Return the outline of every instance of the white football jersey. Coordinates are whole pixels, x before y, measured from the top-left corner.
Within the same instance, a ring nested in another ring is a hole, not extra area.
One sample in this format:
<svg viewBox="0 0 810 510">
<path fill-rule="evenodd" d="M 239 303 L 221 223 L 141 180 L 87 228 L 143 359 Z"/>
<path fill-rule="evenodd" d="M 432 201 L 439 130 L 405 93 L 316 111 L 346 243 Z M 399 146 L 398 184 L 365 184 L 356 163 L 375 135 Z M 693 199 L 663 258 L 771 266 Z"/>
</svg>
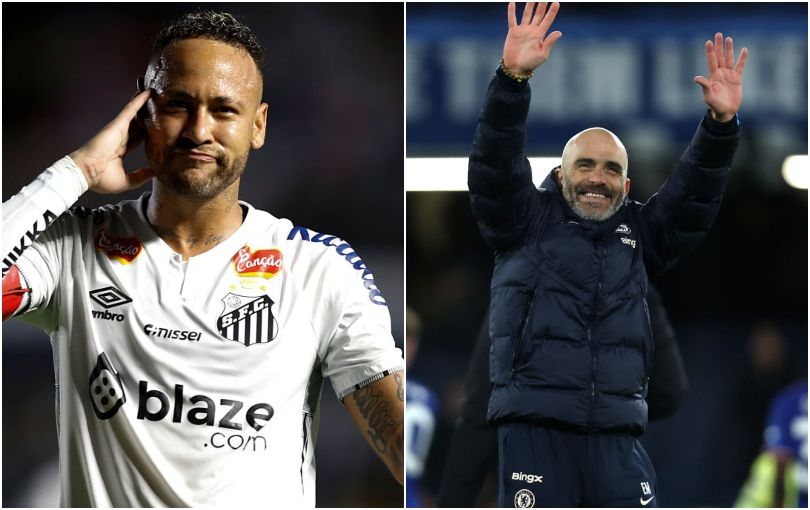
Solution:
<svg viewBox="0 0 810 510">
<path fill-rule="evenodd" d="M 148 195 L 91 211 L 78 209 L 63 213 L 87 186 L 71 159 L 64 158 L 4 205 L 4 271 L 14 263 L 30 291 L 22 319 L 42 327 L 52 338 L 56 371 L 58 423 L 63 506 L 274 506 L 315 506 L 314 446 L 322 378 L 328 377 L 340 398 L 403 367 L 402 355 L 391 337 L 389 311 L 368 267 L 344 240 L 303 228 L 242 203 L 244 222 L 237 231 L 212 249 L 185 262 L 151 228 L 144 213 Z M 60 216 L 32 243 L 31 239 L 55 216 Z"/>
</svg>

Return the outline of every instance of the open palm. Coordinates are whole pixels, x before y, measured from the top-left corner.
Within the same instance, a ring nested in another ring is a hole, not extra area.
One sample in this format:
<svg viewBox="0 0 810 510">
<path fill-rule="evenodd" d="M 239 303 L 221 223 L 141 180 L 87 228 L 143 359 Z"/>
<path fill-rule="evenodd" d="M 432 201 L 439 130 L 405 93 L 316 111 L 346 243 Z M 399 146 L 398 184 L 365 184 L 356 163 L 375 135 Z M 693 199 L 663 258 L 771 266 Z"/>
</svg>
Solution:
<svg viewBox="0 0 810 510">
<path fill-rule="evenodd" d="M 748 48 L 742 48 L 736 65 L 733 58 L 733 42 L 730 36 L 725 39 L 725 47 L 723 43 L 723 34 L 718 32 L 715 36 L 715 42 L 707 41 L 705 46 L 709 75 L 708 79 L 702 76 L 695 77 L 693 81 L 702 87 L 705 102 L 711 110 L 715 120 L 723 122 L 730 120 L 739 109 L 742 99 L 742 78 L 744 67 L 748 54 Z"/>
<path fill-rule="evenodd" d="M 504 65 L 513 72 L 520 74 L 528 74 L 547 60 L 554 44 L 563 34 L 558 31 L 553 32 L 546 37 L 546 33 L 554 20 L 559 9 L 559 3 L 554 2 L 546 12 L 547 2 L 541 2 L 535 11 L 536 2 L 526 3 L 520 23 L 517 23 L 515 11 L 516 9 L 515 2 L 510 2 L 508 8 L 508 24 L 509 28 L 503 50 Z"/>
</svg>

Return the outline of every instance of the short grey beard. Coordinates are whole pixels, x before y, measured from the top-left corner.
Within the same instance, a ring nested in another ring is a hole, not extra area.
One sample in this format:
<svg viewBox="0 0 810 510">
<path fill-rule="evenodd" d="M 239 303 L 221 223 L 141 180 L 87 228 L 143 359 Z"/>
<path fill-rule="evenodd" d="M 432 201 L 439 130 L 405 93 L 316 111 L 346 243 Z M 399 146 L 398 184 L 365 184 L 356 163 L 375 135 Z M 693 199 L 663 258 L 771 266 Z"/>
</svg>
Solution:
<svg viewBox="0 0 810 510">
<path fill-rule="evenodd" d="M 618 195 L 604 212 L 599 212 L 592 210 L 583 208 L 576 202 L 576 192 L 573 190 L 568 173 L 561 170 L 562 175 L 561 182 L 562 192 L 565 199 L 574 212 L 582 219 L 598 222 L 606 221 L 616 213 L 623 203 L 626 195 L 623 185 Z"/>
</svg>

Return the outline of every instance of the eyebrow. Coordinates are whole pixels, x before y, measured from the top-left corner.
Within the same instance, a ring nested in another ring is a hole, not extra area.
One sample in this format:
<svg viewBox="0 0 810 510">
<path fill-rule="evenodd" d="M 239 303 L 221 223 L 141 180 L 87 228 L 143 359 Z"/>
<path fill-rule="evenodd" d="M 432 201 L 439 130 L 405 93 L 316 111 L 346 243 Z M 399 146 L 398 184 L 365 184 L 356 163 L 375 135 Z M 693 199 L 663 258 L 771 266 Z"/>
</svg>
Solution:
<svg viewBox="0 0 810 510">
<path fill-rule="evenodd" d="M 577 158 L 574 163 L 577 164 L 583 163 L 591 165 L 595 165 L 596 161 L 591 158 Z M 606 161 L 606 166 L 618 168 L 619 170 L 623 170 L 622 164 L 611 160 Z"/>
<path fill-rule="evenodd" d="M 244 103 L 241 101 L 229 96 L 216 96 L 211 99 L 212 104 L 231 104 L 240 108 L 244 107 Z M 189 93 L 181 90 L 171 89 L 165 89 L 163 93 L 164 96 L 173 96 L 192 101 L 197 101 L 196 97 Z"/>
</svg>

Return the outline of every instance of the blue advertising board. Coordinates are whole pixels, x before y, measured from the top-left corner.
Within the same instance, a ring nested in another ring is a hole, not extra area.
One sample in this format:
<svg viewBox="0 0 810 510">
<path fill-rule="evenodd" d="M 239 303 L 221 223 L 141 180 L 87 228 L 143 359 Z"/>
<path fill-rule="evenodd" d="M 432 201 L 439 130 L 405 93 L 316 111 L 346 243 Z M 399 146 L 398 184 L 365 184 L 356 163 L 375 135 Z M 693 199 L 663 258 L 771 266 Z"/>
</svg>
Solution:
<svg viewBox="0 0 810 510">
<path fill-rule="evenodd" d="M 699 86 L 691 82 L 695 75 L 707 75 L 704 44 L 717 30 L 734 38 L 735 56 L 744 45 L 750 52 L 744 76 L 744 99 L 740 116 L 749 128 L 778 131 L 788 145 L 803 147 L 806 153 L 808 80 L 807 27 L 807 3 L 783 4 L 563 4 L 552 28 L 563 32 L 550 57 L 531 81 L 533 97 L 529 117 L 529 150 L 555 154 L 572 134 L 597 124 L 620 134 L 631 131 L 651 138 L 653 143 L 667 142 L 679 144 L 689 141 L 705 108 Z M 506 4 L 407 4 L 406 94 L 407 98 L 407 156 L 461 155 L 469 150 L 484 92 L 500 58 L 506 31 Z"/>
</svg>

